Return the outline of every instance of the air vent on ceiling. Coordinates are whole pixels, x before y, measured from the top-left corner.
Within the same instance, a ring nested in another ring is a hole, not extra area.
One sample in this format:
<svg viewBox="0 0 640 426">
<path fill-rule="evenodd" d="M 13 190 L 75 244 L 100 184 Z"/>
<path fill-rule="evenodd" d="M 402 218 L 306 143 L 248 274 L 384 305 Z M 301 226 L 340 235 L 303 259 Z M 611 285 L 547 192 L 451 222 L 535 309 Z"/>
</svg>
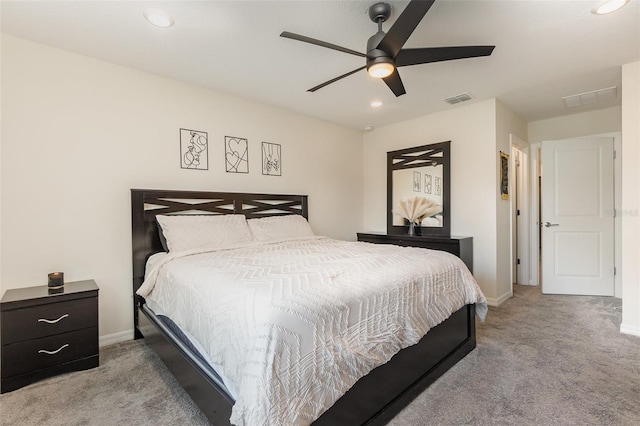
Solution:
<svg viewBox="0 0 640 426">
<path fill-rule="evenodd" d="M 617 98 L 617 86 L 606 88 L 583 93 L 562 97 L 562 99 L 566 107 L 569 108 L 613 100 Z"/>
<path fill-rule="evenodd" d="M 456 104 L 467 101 L 471 100 L 473 98 L 467 93 L 463 93 L 452 97 L 446 98 L 445 101 L 450 104 Z"/>
</svg>

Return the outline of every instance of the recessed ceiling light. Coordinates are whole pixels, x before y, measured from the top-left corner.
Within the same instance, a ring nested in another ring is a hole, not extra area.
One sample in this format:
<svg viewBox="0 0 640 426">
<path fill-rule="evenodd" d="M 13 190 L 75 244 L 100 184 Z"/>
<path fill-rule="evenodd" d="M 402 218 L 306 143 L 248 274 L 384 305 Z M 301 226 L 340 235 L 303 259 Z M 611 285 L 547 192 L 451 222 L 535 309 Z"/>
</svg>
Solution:
<svg viewBox="0 0 640 426">
<path fill-rule="evenodd" d="M 631 0 L 600 0 L 591 10 L 591 12 L 598 15 L 602 15 L 614 12 L 618 10 L 627 4 Z"/>
<path fill-rule="evenodd" d="M 147 21 L 154 25 L 162 28 L 166 28 L 172 26 L 175 22 L 171 16 L 165 11 L 160 9 L 147 9 L 142 13 Z"/>
<path fill-rule="evenodd" d="M 375 128 L 371 125 L 368 125 L 364 127 L 364 130 L 367 131 L 371 131 Z"/>
<path fill-rule="evenodd" d="M 383 105 L 382 101 L 373 101 L 369 104 L 373 107 L 379 107 Z"/>
</svg>

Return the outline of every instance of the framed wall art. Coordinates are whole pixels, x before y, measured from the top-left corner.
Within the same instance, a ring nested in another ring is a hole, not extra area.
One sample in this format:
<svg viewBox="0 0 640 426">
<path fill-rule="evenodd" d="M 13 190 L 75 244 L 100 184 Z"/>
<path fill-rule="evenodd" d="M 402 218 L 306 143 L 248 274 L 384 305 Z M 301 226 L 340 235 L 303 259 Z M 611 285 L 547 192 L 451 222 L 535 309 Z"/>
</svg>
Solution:
<svg viewBox="0 0 640 426">
<path fill-rule="evenodd" d="M 207 132 L 180 128 L 180 160 L 181 168 L 185 169 L 202 170 L 208 170 L 208 137 Z"/>
<path fill-rule="evenodd" d="M 430 194 L 432 193 L 432 175 L 428 174 L 425 174 L 425 178 L 424 189 L 425 193 Z"/>
<path fill-rule="evenodd" d="M 509 200 L 509 155 L 501 151 L 500 152 L 500 192 L 502 200 Z"/>
<path fill-rule="evenodd" d="M 225 136 L 225 156 L 226 172 L 231 173 L 249 173 L 248 160 L 248 140 L 245 138 Z"/>
<path fill-rule="evenodd" d="M 421 192 L 421 173 L 417 171 L 414 171 L 413 174 L 413 191 L 416 192 Z"/>
<path fill-rule="evenodd" d="M 266 142 L 262 142 L 262 175 L 281 176 L 282 174 L 281 145 L 273 143 Z"/>
</svg>

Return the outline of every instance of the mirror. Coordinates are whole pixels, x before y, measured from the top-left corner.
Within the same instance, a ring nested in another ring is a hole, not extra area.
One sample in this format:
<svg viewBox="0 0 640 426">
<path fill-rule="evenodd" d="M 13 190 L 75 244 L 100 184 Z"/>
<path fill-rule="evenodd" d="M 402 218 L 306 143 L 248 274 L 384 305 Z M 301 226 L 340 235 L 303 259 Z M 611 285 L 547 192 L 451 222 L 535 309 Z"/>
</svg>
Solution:
<svg viewBox="0 0 640 426">
<path fill-rule="evenodd" d="M 387 234 L 410 234 L 410 219 L 415 219 L 415 235 L 431 235 L 450 236 L 450 141 L 387 152 Z"/>
</svg>

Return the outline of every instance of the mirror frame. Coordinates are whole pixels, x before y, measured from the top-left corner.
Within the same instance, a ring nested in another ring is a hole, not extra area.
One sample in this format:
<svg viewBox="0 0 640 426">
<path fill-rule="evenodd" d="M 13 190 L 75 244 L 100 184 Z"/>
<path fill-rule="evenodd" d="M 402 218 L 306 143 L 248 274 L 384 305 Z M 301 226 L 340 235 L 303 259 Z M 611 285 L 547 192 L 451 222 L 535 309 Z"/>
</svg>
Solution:
<svg viewBox="0 0 640 426">
<path fill-rule="evenodd" d="M 398 226 L 393 224 L 393 171 L 398 170 L 422 167 L 428 162 L 435 161 L 443 166 L 442 174 L 443 182 L 443 208 L 442 212 L 443 222 L 443 226 L 437 227 L 420 226 L 415 235 L 430 236 L 450 236 L 451 225 L 450 214 L 450 203 L 451 199 L 450 184 L 450 141 L 442 142 L 387 152 L 387 233 L 395 235 L 408 235 L 409 225 Z M 419 152 L 425 152 L 420 156 L 410 155 Z M 443 154 L 437 157 L 433 157 L 434 154 Z"/>
</svg>

